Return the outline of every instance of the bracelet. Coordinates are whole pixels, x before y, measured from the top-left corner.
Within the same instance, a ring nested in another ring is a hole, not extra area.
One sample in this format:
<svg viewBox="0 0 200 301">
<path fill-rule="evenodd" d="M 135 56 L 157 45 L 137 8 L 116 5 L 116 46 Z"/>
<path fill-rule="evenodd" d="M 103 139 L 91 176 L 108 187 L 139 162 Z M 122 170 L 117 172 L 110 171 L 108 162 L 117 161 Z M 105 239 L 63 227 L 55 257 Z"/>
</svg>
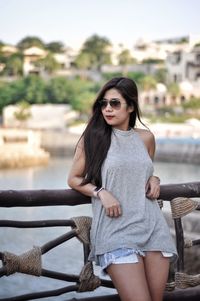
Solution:
<svg viewBox="0 0 200 301">
<path fill-rule="evenodd" d="M 95 187 L 93 191 L 94 198 L 95 196 L 97 198 L 100 191 L 106 188 L 102 187 L 98 188 L 100 187 L 98 187 Z"/>
</svg>

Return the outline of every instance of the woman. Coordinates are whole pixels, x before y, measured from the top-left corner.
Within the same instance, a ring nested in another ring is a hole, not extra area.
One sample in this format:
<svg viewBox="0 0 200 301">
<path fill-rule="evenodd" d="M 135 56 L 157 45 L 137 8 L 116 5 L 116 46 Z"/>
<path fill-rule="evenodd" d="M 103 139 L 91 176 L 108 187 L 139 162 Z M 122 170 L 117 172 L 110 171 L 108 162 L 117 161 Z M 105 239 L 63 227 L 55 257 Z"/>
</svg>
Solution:
<svg viewBox="0 0 200 301">
<path fill-rule="evenodd" d="M 77 146 L 68 181 L 70 187 L 88 196 L 92 197 L 93 219 L 91 230 L 91 252 L 88 260 L 95 260 L 96 264 L 109 274 L 117 290 L 122 301 L 161 301 L 167 280 L 169 268 L 169 261 L 176 256 L 176 250 L 166 223 L 156 200 L 160 193 L 159 178 L 153 175 L 153 166 L 152 162 L 155 150 L 155 142 L 153 134 L 148 130 L 136 128 L 135 125 L 137 118 L 141 123 L 138 102 L 138 92 L 135 82 L 128 78 L 120 77 L 111 79 L 100 91 L 93 106 L 93 114 Z"/>
</svg>

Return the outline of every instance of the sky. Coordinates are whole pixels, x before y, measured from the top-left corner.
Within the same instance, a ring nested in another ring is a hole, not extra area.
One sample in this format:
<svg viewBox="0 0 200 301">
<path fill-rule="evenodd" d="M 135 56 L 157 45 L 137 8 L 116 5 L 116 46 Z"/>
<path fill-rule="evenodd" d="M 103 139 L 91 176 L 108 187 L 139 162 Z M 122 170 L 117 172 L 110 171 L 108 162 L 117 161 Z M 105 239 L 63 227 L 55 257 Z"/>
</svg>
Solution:
<svg viewBox="0 0 200 301">
<path fill-rule="evenodd" d="M 36 36 L 42 39 L 46 43 L 54 41 L 61 41 L 65 45 L 77 49 L 83 44 L 85 40 L 94 34 L 108 38 L 111 43 L 116 45 L 120 43 L 127 47 L 132 47 L 137 40 L 141 38 L 152 40 L 163 39 L 184 36 L 190 34 L 200 34 L 200 20 L 199 16 L 200 8 L 200 0 L 0 0 L 0 41 L 13 45 L 17 44 L 20 40 L 27 36 Z"/>
</svg>

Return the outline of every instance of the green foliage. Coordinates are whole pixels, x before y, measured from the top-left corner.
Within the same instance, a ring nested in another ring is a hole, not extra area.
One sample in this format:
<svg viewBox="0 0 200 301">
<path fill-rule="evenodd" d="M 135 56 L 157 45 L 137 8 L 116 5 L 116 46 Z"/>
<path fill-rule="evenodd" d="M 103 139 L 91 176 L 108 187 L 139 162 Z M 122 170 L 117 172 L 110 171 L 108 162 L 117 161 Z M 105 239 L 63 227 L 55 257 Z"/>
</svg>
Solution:
<svg viewBox="0 0 200 301">
<path fill-rule="evenodd" d="M 110 55 L 111 55 L 110 48 L 111 44 L 109 40 L 107 38 L 103 37 L 101 37 L 95 34 L 96 35 L 94 35 L 87 39 L 83 45 L 81 53 L 86 53 L 89 55 L 90 59 L 90 68 L 92 68 L 96 69 L 100 71 L 103 64 L 108 64 L 111 62 Z"/>
<path fill-rule="evenodd" d="M 121 77 L 122 75 L 122 73 L 120 72 L 105 72 L 107 73 L 102 73 L 103 78 L 107 81 L 115 77 Z"/>
<path fill-rule="evenodd" d="M 90 65 L 91 65 L 90 54 L 86 52 L 81 52 L 76 58 L 74 63 L 77 68 L 80 69 L 89 69 Z"/>
<path fill-rule="evenodd" d="M 5 43 L 4 42 L 0 40 L 0 50 L 1 48 L 1 47 L 5 45 Z"/>
<path fill-rule="evenodd" d="M 155 78 L 157 82 L 161 83 L 166 84 L 167 80 L 167 69 L 165 68 L 161 68 L 157 70 L 155 74 Z"/>
<path fill-rule="evenodd" d="M 18 52 L 18 53 L 13 54 L 8 57 L 3 56 L 3 63 L 5 63 L 5 68 L 3 70 L 3 74 L 7 75 L 12 76 L 22 75 L 23 73 L 23 57 L 22 53 Z"/>
<path fill-rule="evenodd" d="M 47 46 L 45 46 L 47 50 L 53 53 L 63 53 L 64 49 L 64 45 L 63 43 L 58 41 L 53 41 L 55 42 L 51 42 L 47 44 L 45 45 Z"/>
<path fill-rule="evenodd" d="M 168 123 L 183 123 L 189 118 L 188 115 L 183 115 L 183 114 L 181 115 L 171 115 L 155 116 L 149 116 L 149 118 L 150 122 L 155 123 L 153 122 Z"/>
<path fill-rule="evenodd" d="M 156 84 L 157 84 L 156 80 L 153 76 L 149 75 L 146 75 L 140 79 L 139 82 L 140 85 L 144 91 L 148 91 L 152 89 L 155 89 L 156 88 Z"/>
<path fill-rule="evenodd" d="M 74 96 L 74 92 L 69 80 L 68 80 L 63 77 L 54 77 L 56 78 L 52 78 L 47 85 L 46 91 L 47 95 L 48 102 L 53 103 L 69 103 L 70 101 Z"/>
<path fill-rule="evenodd" d="M 88 80 L 74 79 L 67 79 L 63 77 L 59 77 L 53 78 L 47 82 L 41 78 L 35 75 L 31 75 L 23 79 L 17 80 L 10 83 L 6 83 L 0 82 L 0 110 L 2 111 L 3 107 L 12 104 L 16 104 L 23 100 L 30 104 L 47 103 L 61 103 L 65 104 L 67 103 L 71 104 L 72 108 L 79 111 L 83 114 L 89 114 L 93 102 L 96 94 L 100 88 L 100 84 Z"/>
<path fill-rule="evenodd" d="M 28 36 L 24 38 L 18 42 L 17 46 L 20 50 L 24 50 L 26 49 L 34 46 L 37 47 L 44 49 L 45 48 L 45 44 L 44 43 L 40 38 L 33 36 Z"/>
<path fill-rule="evenodd" d="M 94 101 L 95 95 L 95 93 L 88 91 L 83 91 L 76 95 L 76 96 L 73 102 L 73 108 L 78 111 L 82 114 L 89 115 L 91 111 L 92 105 Z"/>
<path fill-rule="evenodd" d="M 47 102 L 46 93 L 46 84 L 43 79 L 35 75 L 30 75 L 24 79 L 24 99 L 31 104 L 37 103 L 35 104 L 45 103 Z"/>
<path fill-rule="evenodd" d="M 51 74 L 55 71 L 59 69 L 60 65 L 55 59 L 51 53 L 48 53 L 46 57 L 37 61 L 35 64 L 37 66 L 38 66 L 48 73 Z"/>
<path fill-rule="evenodd" d="M 174 82 L 170 84 L 169 84 L 167 88 L 169 93 L 172 97 L 176 97 L 180 95 L 180 89 L 178 84 Z"/>
<path fill-rule="evenodd" d="M 142 72 L 129 72 L 128 71 L 127 76 L 132 79 L 137 83 L 140 83 L 145 76 L 146 75 Z"/>
<path fill-rule="evenodd" d="M 118 56 L 119 64 L 120 65 L 128 65 L 133 64 L 134 60 L 132 56 L 131 55 L 130 51 L 127 49 L 123 49 L 125 50 L 122 50 Z"/>
<path fill-rule="evenodd" d="M 200 109 L 200 98 L 192 98 L 187 102 L 183 103 L 182 105 L 184 109 L 194 109 L 192 110 Z"/>
<path fill-rule="evenodd" d="M 29 118 L 31 117 L 30 108 L 30 104 L 27 102 L 23 100 L 21 101 L 17 104 L 17 109 L 14 113 L 15 118 L 19 121 L 21 122 L 25 121 Z"/>
<path fill-rule="evenodd" d="M 0 83 L 0 111 L 1 113 L 4 106 L 6 106 L 10 104 L 14 104 L 22 99 L 24 99 L 24 91 L 25 89 L 23 80 L 16 80 L 16 81 L 9 83 Z"/>
</svg>

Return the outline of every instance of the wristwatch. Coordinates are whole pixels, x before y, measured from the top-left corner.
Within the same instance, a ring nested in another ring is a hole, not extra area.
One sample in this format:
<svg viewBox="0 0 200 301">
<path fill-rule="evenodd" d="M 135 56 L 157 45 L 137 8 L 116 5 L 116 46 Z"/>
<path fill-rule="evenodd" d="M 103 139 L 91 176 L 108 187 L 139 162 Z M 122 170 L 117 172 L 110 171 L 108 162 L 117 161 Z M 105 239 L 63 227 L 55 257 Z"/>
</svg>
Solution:
<svg viewBox="0 0 200 301">
<path fill-rule="evenodd" d="M 94 188 L 93 193 L 94 197 L 96 197 L 97 198 L 100 191 L 106 188 L 102 187 L 95 187 L 95 190 Z"/>
</svg>

